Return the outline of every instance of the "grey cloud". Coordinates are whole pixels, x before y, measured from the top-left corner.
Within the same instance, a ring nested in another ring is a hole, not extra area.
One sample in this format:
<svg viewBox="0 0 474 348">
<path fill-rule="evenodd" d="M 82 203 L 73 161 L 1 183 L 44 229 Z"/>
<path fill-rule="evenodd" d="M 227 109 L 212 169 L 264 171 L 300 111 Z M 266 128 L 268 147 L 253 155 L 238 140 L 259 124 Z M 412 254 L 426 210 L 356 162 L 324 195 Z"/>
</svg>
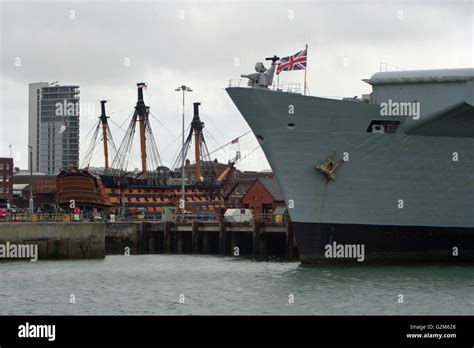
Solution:
<svg viewBox="0 0 474 348">
<path fill-rule="evenodd" d="M 308 81 L 312 95 L 331 96 L 356 95 L 369 92 L 371 88 L 359 81 L 378 70 L 380 62 L 389 62 L 406 69 L 472 66 L 472 1 L 438 2 L 398 2 L 354 1 L 284 2 L 280 1 L 250 2 L 223 1 L 195 2 L 28 2 L 1 2 L 1 58 L 0 155 L 8 155 L 8 144 L 12 143 L 15 150 L 26 156 L 27 83 L 43 80 L 79 84 L 81 88 L 81 101 L 93 103 L 103 98 L 109 99 L 108 109 L 112 112 L 128 107 L 132 110 L 135 100 L 135 81 L 149 82 L 148 101 L 154 114 L 176 135 L 180 132 L 179 95 L 172 90 L 184 81 L 196 90 L 188 96 L 187 114 L 191 115 L 191 103 L 198 100 L 203 102 L 203 116 L 207 128 L 221 145 L 249 129 L 223 90 L 229 79 L 252 71 L 255 62 L 273 54 L 289 55 L 309 44 Z M 160 124 L 155 131 L 160 149 L 167 149 L 172 137 Z M 95 121 L 92 117 L 82 117 L 80 134 L 85 135 Z M 282 73 L 283 80 L 302 82 L 302 73 Z M 258 145 L 252 137 L 243 140 L 241 145 L 244 153 Z M 257 169 L 269 167 L 261 153 L 259 163 L 254 163 Z M 178 146 L 174 146 L 162 156 L 170 161 Z M 22 67 L 14 67 L 14 57 L 21 57 Z M 116 142 L 124 133 L 115 129 Z M 130 67 L 124 67 L 124 58 L 130 58 Z M 70 20 L 70 11 L 75 11 L 75 20 Z M 239 59 L 240 66 L 234 66 L 235 57 Z M 184 19 L 179 19 L 180 11 L 184 11 Z"/>
</svg>

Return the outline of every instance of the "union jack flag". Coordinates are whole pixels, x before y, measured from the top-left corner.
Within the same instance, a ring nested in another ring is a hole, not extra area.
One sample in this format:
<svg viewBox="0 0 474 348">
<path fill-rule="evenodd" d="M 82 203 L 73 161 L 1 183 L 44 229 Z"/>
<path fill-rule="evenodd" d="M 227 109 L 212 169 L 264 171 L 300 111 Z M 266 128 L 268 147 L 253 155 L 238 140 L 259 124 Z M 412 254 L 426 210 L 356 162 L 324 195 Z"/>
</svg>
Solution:
<svg viewBox="0 0 474 348">
<path fill-rule="evenodd" d="M 277 67 L 277 72 L 275 73 L 279 74 L 282 70 L 283 71 L 303 70 L 306 69 L 307 57 L 307 48 L 305 48 L 305 49 L 299 52 L 292 56 L 286 57 L 280 59 L 280 62 Z"/>
</svg>

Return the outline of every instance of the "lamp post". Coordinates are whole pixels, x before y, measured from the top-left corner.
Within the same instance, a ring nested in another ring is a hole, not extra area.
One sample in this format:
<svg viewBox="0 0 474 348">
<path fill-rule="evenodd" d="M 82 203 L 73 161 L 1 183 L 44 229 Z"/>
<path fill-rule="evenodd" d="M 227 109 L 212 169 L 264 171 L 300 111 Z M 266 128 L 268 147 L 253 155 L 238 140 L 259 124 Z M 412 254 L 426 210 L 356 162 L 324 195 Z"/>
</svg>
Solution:
<svg viewBox="0 0 474 348">
<path fill-rule="evenodd" d="M 33 214 L 34 212 L 33 189 L 32 191 L 33 181 L 33 159 L 32 154 L 33 156 L 32 149 L 32 145 L 28 145 L 29 150 L 30 166 L 30 184 L 29 210 L 30 214 Z"/>
<path fill-rule="evenodd" d="M 181 174 L 182 178 L 181 185 L 181 189 L 182 193 L 181 202 L 180 206 L 183 213 L 185 212 L 185 161 L 184 154 L 185 156 L 184 144 L 185 144 L 184 140 L 185 134 L 184 136 L 185 128 L 185 92 L 192 92 L 192 90 L 189 86 L 183 85 L 181 85 L 174 90 L 179 92 L 182 91 L 182 163 Z"/>
</svg>

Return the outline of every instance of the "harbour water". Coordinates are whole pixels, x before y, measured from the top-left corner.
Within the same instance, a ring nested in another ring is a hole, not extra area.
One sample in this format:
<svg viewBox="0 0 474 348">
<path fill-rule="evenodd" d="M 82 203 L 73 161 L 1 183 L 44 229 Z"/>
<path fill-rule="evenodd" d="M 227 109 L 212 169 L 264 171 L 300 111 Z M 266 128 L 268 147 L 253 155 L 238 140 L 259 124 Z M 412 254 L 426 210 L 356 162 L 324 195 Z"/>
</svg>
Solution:
<svg viewBox="0 0 474 348">
<path fill-rule="evenodd" d="M 130 256 L 107 256 L 104 260 L 22 261 L 5 261 L 0 263 L 0 315 L 299 315 L 474 315 L 474 268 L 468 266 L 430 265 L 386 266 L 368 265 L 303 267 L 297 262 L 265 262 L 227 257 L 179 255 L 134 255 Z"/>
</svg>

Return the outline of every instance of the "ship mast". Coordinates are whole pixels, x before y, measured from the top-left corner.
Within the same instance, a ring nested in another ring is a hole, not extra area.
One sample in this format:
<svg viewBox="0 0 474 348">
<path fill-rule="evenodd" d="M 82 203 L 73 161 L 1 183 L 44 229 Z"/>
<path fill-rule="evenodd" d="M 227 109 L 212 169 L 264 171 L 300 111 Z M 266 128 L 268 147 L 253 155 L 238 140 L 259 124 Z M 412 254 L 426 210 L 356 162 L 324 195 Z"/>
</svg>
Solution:
<svg viewBox="0 0 474 348">
<path fill-rule="evenodd" d="M 195 182 L 215 180 L 216 175 L 209 154 L 204 135 L 204 122 L 201 121 L 199 113 L 199 108 L 202 103 L 196 102 L 194 103 L 194 116 L 191 122 L 189 132 L 183 147 L 173 164 L 172 167 L 176 173 L 182 168 L 181 164 L 183 158 L 186 159 L 188 154 L 188 150 L 191 149 L 191 143 L 194 138 L 194 147 L 195 151 L 194 155 L 195 159 Z"/>
<path fill-rule="evenodd" d="M 106 100 L 102 100 L 100 101 L 101 105 L 101 116 L 99 117 L 101 121 L 103 134 L 104 160 L 105 158 L 105 171 L 106 173 L 109 169 L 108 148 L 108 123 L 105 108 Z"/>
<path fill-rule="evenodd" d="M 106 114 L 105 105 L 107 101 L 105 100 L 101 100 L 101 114 L 98 118 L 92 138 L 82 164 L 82 168 L 88 168 L 92 159 L 93 155 L 97 152 L 95 151 L 102 141 L 103 145 L 104 157 L 105 164 L 104 169 L 104 173 L 107 173 L 110 169 L 109 160 L 110 154 L 112 158 L 117 154 L 117 150 L 115 146 L 108 122 L 108 118 L 109 118 Z M 102 128 L 102 139 L 100 139 L 100 128 Z"/>
<path fill-rule="evenodd" d="M 149 115 L 151 115 L 149 106 L 146 105 L 144 101 L 143 89 L 147 87 L 145 83 L 137 83 L 137 101 L 133 115 L 117 153 L 112 162 L 111 167 L 119 173 L 123 173 L 128 171 L 128 166 L 130 162 L 133 142 L 138 123 L 139 125 L 141 161 L 141 173 L 137 176 L 148 181 L 148 179 L 159 180 L 163 179 L 162 175 L 158 173 L 158 169 L 162 166 L 161 161 L 153 134 L 150 122 Z"/>
<path fill-rule="evenodd" d="M 203 122 L 201 122 L 199 115 L 199 109 L 200 103 L 198 102 L 193 103 L 194 107 L 194 116 L 191 125 L 194 133 L 195 151 L 196 174 L 196 181 L 201 181 L 201 160 L 200 155 L 201 151 L 200 149 L 201 135 L 203 127 Z"/>
<path fill-rule="evenodd" d="M 139 123 L 140 131 L 140 143 L 141 153 L 142 171 L 142 175 L 145 180 L 147 177 L 147 156 L 146 143 L 145 130 L 146 114 L 147 108 L 144 102 L 143 97 L 143 88 L 146 87 L 145 83 L 137 83 L 138 91 L 138 100 L 136 106 L 136 110 L 138 114 Z"/>
</svg>

